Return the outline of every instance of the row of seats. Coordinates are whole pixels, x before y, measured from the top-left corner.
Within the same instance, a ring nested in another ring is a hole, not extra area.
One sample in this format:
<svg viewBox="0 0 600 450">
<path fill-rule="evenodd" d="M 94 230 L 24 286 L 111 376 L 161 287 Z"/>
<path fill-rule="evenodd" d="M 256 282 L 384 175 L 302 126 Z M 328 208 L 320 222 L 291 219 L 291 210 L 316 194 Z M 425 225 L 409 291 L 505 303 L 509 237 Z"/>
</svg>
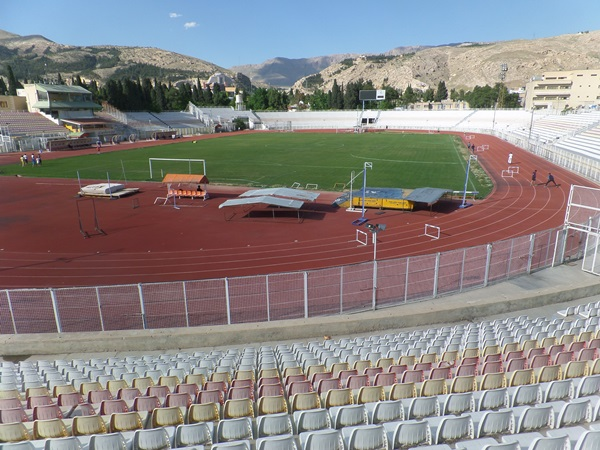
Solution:
<svg viewBox="0 0 600 450">
<path fill-rule="evenodd" d="M 325 410 L 314 411 L 307 420 L 302 416 L 309 416 L 309 412 L 301 412 L 293 417 L 285 414 L 265 416 L 254 421 L 249 418 L 222 420 L 216 423 L 179 424 L 175 426 L 164 426 L 150 429 L 114 430 L 95 429 L 94 434 L 76 434 L 69 436 L 65 426 L 59 419 L 35 422 L 33 432 L 34 441 L 29 441 L 29 431 L 21 424 L 0 425 L 0 436 L 4 442 L 14 442 L 14 444 L 4 444 L 2 449 L 14 449 L 79 450 L 85 446 L 92 450 L 108 448 L 147 450 L 204 446 L 215 448 L 228 448 L 242 445 L 249 450 L 253 441 L 256 449 L 328 449 L 375 450 L 400 449 L 428 445 L 443 445 L 450 450 L 450 443 L 458 449 L 492 448 L 499 443 L 519 443 L 516 447 L 501 446 L 497 448 L 564 449 L 597 449 L 600 444 L 600 423 L 591 423 L 591 401 L 587 399 L 579 402 L 561 402 L 478 413 L 432 417 L 421 420 L 394 421 L 377 424 L 367 423 L 365 412 L 339 408 L 329 412 Z M 346 421 L 351 424 L 342 427 L 332 427 L 331 417 L 346 415 Z M 221 446 L 224 442 L 232 445 Z"/>
</svg>

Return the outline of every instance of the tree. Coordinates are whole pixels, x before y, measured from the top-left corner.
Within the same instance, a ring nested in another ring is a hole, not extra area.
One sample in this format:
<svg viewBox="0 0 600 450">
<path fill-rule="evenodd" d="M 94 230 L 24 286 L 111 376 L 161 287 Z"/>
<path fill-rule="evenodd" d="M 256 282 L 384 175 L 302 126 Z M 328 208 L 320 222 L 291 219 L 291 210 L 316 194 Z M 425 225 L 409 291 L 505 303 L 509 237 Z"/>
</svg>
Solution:
<svg viewBox="0 0 600 450">
<path fill-rule="evenodd" d="M 17 89 L 20 89 L 24 87 L 19 83 L 14 74 L 11 66 L 7 64 L 8 91 L 8 95 L 15 96 L 17 95 Z"/>
<path fill-rule="evenodd" d="M 426 102 L 433 102 L 434 100 L 434 92 L 432 88 L 429 88 L 425 90 L 423 94 L 423 101 Z"/>
<path fill-rule="evenodd" d="M 328 110 L 328 101 L 327 94 L 320 90 L 321 89 L 316 89 L 314 93 L 310 97 L 310 102 L 311 110 Z"/>
<path fill-rule="evenodd" d="M 416 102 L 418 98 L 418 96 L 414 91 L 411 85 L 408 85 L 406 89 L 404 91 L 402 97 L 402 102 L 404 105 L 408 105 L 412 104 Z"/>
<path fill-rule="evenodd" d="M 344 104 L 343 91 L 339 86 L 336 79 L 334 80 L 331 92 L 331 97 L 330 108 L 340 110 L 344 108 Z"/>
<path fill-rule="evenodd" d="M 440 81 L 438 84 L 435 94 L 434 99 L 435 102 L 441 102 L 442 100 L 446 100 L 448 97 L 448 91 L 444 81 Z"/>
<path fill-rule="evenodd" d="M 268 107 L 267 89 L 260 87 L 255 89 L 249 97 L 247 103 L 249 108 L 253 110 L 266 110 Z"/>
</svg>

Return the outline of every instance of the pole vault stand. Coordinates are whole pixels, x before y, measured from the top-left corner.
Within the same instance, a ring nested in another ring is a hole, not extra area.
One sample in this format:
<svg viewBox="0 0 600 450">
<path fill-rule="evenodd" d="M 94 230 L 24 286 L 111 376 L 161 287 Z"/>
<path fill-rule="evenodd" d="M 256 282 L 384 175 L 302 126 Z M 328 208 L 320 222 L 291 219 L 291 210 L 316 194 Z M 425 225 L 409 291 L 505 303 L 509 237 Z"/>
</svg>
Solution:
<svg viewBox="0 0 600 450">
<path fill-rule="evenodd" d="M 92 207 L 93 221 L 95 234 L 102 235 L 108 235 L 104 230 L 102 230 L 99 224 L 95 202 L 95 198 L 77 198 L 76 201 L 76 206 L 78 219 L 79 229 L 82 236 L 86 239 L 92 236 L 87 230 L 86 232 L 83 221 L 82 212 L 80 206 L 80 202 L 91 202 Z"/>
</svg>

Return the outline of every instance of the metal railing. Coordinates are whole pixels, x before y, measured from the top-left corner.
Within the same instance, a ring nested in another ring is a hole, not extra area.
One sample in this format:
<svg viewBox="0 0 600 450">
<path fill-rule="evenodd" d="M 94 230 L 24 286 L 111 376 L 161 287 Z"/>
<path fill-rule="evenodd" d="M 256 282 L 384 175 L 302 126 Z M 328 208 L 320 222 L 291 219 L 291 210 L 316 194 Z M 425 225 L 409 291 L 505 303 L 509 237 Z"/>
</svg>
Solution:
<svg viewBox="0 0 600 450">
<path fill-rule="evenodd" d="M 429 299 L 479 288 L 581 257 L 581 235 L 561 229 L 553 229 L 479 246 L 426 255 L 415 256 L 313 270 L 252 276 L 175 282 L 49 289 L 13 289 L 0 291 L 0 333 L 6 334 L 155 329 L 174 327 L 188 327 L 256 322 L 352 313 Z"/>
</svg>

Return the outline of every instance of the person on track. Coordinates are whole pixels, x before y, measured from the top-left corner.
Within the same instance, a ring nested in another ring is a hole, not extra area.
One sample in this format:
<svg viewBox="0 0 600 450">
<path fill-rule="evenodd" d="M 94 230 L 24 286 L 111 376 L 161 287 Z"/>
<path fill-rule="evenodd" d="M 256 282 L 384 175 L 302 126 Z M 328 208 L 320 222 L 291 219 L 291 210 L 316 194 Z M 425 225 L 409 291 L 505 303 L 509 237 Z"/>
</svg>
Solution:
<svg viewBox="0 0 600 450">
<path fill-rule="evenodd" d="M 548 175 L 547 181 L 545 184 L 546 188 L 550 182 L 554 184 L 554 186 L 558 187 L 559 186 L 555 181 L 555 179 L 552 173 L 549 172 Z"/>
</svg>

